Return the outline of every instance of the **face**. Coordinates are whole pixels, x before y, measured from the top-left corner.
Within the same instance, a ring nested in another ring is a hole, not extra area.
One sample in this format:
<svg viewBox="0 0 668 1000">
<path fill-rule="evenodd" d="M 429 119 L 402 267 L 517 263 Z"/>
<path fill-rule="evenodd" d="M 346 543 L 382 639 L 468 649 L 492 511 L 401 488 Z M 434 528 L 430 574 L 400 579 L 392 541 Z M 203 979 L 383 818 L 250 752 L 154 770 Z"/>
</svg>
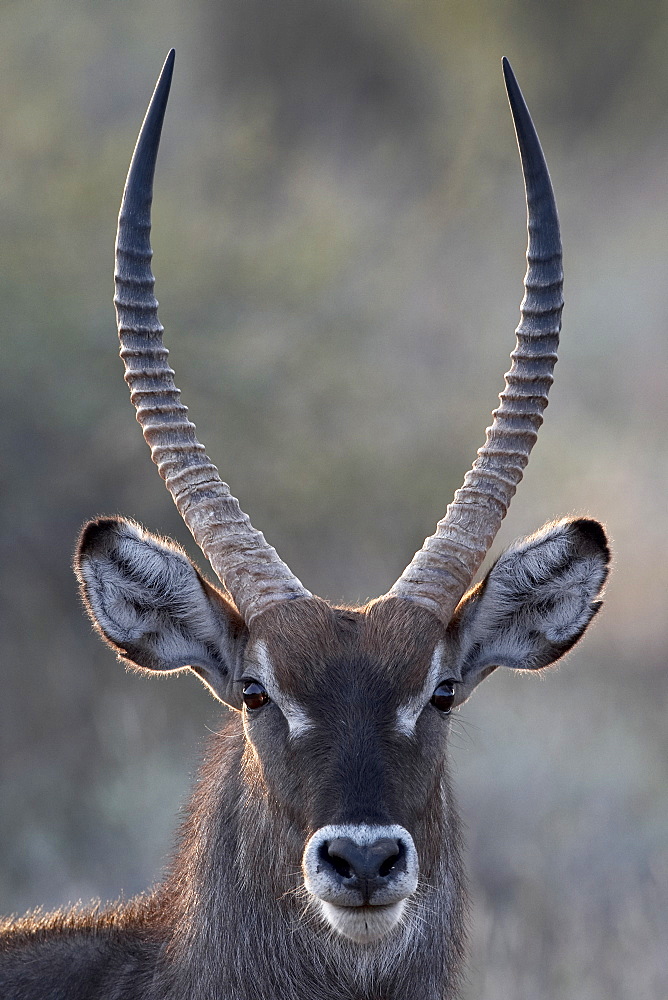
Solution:
<svg viewBox="0 0 668 1000">
<path fill-rule="evenodd" d="M 247 623 L 228 601 L 204 581 L 179 547 L 154 537 L 133 523 L 117 519 L 101 519 L 86 526 L 79 545 L 78 568 L 84 599 L 99 631 L 127 662 L 146 671 L 195 670 L 221 701 L 242 711 L 247 741 L 240 776 L 247 790 L 247 823 L 268 819 L 274 829 L 257 837 L 264 857 L 279 842 L 292 877 L 301 859 L 304 887 L 311 905 L 343 937 L 364 943 L 381 938 L 411 912 L 419 920 L 421 901 L 428 892 L 446 887 L 451 901 L 462 896 L 457 826 L 448 783 L 445 754 L 451 704 L 461 704 L 479 682 L 499 665 L 535 671 L 555 661 L 577 641 L 600 606 L 600 594 L 607 571 L 608 551 L 602 527 L 585 519 L 556 522 L 509 548 L 481 583 L 464 597 L 446 628 L 430 611 L 406 599 L 386 597 L 359 611 L 332 608 L 317 598 L 284 599 Z"/>
<path fill-rule="evenodd" d="M 454 687 L 444 630 L 432 615 L 417 606 L 394 600 L 377 603 L 364 612 L 333 609 L 316 599 L 282 604 L 253 628 L 239 679 L 246 736 L 268 792 L 304 842 L 302 869 L 309 898 L 329 925 L 341 935 L 364 943 L 379 938 L 398 924 L 421 878 L 429 880 L 436 860 L 433 845 L 441 842 L 442 801 L 447 785 L 445 750 Z"/>
</svg>

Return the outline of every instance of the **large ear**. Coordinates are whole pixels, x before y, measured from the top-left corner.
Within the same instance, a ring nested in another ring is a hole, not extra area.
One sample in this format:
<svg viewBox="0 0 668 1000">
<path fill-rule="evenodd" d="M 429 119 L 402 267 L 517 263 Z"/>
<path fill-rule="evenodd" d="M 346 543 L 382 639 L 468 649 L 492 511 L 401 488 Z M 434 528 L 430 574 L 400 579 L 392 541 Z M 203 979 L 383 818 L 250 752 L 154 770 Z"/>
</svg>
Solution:
<svg viewBox="0 0 668 1000">
<path fill-rule="evenodd" d="M 461 705 L 477 684 L 499 665 L 520 669 L 540 669 L 558 660 L 577 642 L 601 606 L 601 591 L 606 579 L 610 555 L 604 530 L 598 522 L 587 519 L 566 519 L 545 526 L 530 537 L 516 542 L 501 556 L 482 582 L 465 596 L 458 607 L 449 628 L 459 650 L 458 663 L 461 678 L 457 703 Z"/>
<path fill-rule="evenodd" d="M 121 518 L 103 518 L 88 523 L 82 530 L 75 558 L 75 568 L 84 602 L 95 627 L 129 665 L 153 671 L 172 671 L 189 666 L 200 676 L 218 698 L 233 707 L 240 707 L 235 700 L 232 682 L 247 639 L 247 629 L 240 615 L 224 597 L 202 578 L 185 553 L 175 543 L 152 535 L 135 523 Z"/>
</svg>

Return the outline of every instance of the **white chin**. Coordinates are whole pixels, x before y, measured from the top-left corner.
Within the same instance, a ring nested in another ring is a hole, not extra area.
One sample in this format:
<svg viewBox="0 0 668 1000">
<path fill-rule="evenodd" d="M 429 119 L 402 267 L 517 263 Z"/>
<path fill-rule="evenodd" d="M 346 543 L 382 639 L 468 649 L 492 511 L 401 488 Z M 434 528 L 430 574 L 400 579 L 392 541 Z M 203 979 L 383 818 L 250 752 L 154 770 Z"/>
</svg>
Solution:
<svg viewBox="0 0 668 1000">
<path fill-rule="evenodd" d="M 370 943 L 383 937 L 399 924 L 405 907 L 405 899 L 393 904 L 380 906 L 350 907 L 338 906 L 322 900 L 318 900 L 322 914 L 331 928 L 344 937 L 362 944 Z"/>
</svg>

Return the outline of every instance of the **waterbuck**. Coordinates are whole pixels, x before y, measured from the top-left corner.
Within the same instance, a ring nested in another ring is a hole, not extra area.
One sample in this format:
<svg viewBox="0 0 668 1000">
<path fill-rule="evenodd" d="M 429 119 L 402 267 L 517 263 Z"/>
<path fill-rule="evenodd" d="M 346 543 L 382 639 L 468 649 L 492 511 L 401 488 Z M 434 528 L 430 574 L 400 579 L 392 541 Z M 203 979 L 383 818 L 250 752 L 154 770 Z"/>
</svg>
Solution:
<svg viewBox="0 0 668 1000">
<path fill-rule="evenodd" d="M 448 774 L 449 716 L 497 666 L 536 671 L 556 661 L 580 638 L 600 606 L 609 556 L 604 530 L 596 520 L 569 518 L 551 523 L 505 550 L 483 581 L 470 589 L 523 473 L 540 425 L 555 362 L 562 306 L 561 244 L 553 192 L 537 135 L 508 62 L 503 67 L 525 180 L 528 218 L 528 265 L 516 349 L 485 443 L 444 517 L 388 593 L 361 608 L 335 607 L 307 591 L 247 518 L 199 444 L 168 367 L 150 265 L 150 217 L 154 169 L 173 68 L 173 51 L 167 58 L 139 135 L 123 196 L 116 247 L 116 306 L 125 376 L 150 452 L 183 518 L 224 586 L 222 591 L 207 583 L 179 546 L 121 518 L 99 518 L 83 527 L 75 563 L 83 597 L 95 627 L 126 663 L 145 671 L 193 670 L 229 709 L 212 739 L 167 874 L 157 888 L 127 903 L 8 920 L 0 944 L 0 994 L 4 1000 L 90 1000 L 440 1000 L 456 996 L 463 966 L 466 897 L 458 818 Z"/>
</svg>

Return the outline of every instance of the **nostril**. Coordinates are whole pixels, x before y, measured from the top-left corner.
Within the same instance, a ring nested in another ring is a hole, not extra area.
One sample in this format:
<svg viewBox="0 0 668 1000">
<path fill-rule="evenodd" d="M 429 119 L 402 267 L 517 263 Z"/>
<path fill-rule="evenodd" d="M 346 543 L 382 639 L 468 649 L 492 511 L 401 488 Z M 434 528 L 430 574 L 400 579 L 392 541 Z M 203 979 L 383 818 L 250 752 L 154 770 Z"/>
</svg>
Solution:
<svg viewBox="0 0 668 1000">
<path fill-rule="evenodd" d="M 392 871 L 400 856 L 400 852 L 398 849 L 384 861 L 379 866 L 378 872 L 381 877 L 387 877 Z"/>
<path fill-rule="evenodd" d="M 357 873 L 358 848 L 349 838 L 337 838 L 324 844 L 322 850 L 325 860 L 342 879 L 353 879 Z"/>
<path fill-rule="evenodd" d="M 347 862 L 341 858 L 332 855 L 330 862 L 335 871 L 344 879 L 351 878 L 353 875 L 353 870 Z"/>
<path fill-rule="evenodd" d="M 405 852 L 403 846 L 400 841 L 388 838 L 382 838 L 377 841 L 367 849 L 373 858 L 372 865 L 379 878 L 386 878 L 391 875 L 397 866 Z"/>
<path fill-rule="evenodd" d="M 353 877 L 354 871 L 347 859 L 342 854 L 338 852 L 336 846 L 337 840 L 329 843 L 325 842 L 321 847 L 319 851 L 320 860 L 327 866 L 331 866 L 340 877 L 344 879 L 348 879 Z"/>
</svg>

